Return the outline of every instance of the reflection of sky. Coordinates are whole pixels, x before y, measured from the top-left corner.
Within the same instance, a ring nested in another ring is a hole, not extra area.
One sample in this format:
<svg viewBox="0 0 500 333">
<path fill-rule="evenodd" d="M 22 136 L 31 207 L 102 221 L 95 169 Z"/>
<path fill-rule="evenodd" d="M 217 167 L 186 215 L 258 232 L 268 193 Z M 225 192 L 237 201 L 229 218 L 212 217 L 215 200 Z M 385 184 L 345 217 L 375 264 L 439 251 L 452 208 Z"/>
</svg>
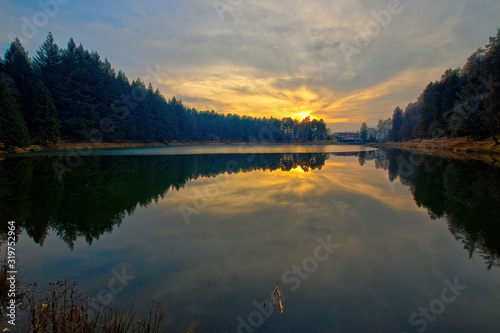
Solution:
<svg viewBox="0 0 500 333">
<path fill-rule="evenodd" d="M 91 149 L 87 154 L 94 156 L 128 156 L 132 155 L 137 156 L 153 155 L 157 156 L 162 155 L 196 155 L 219 154 L 261 154 L 284 153 L 333 153 L 364 152 L 373 151 L 377 149 L 363 146 L 353 145 L 299 145 L 277 144 L 262 145 L 262 144 L 216 144 L 212 145 L 172 146 L 150 147 L 130 148 L 104 149 Z M 49 153 L 45 152 L 26 153 L 27 156 L 45 156 L 49 155 L 58 156 L 65 156 L 74 154 L 74 151 L 54 151 Z"/>
<path fill-rule="evenodd" d="M 170 191 L 164 198 L 146 208 L 139 208 L 110 234 L 105 234 L 91 246 L 79 240 L 72 251 L 51 232 L 42 249 L 24 236 L 18 246 L 19 263 L 25 267 L 26 279 L 37 279 L 41 282 L 67 278 L 74 279 L 94 297 L 112 279 L 111 268 L 125 265 L 127 273 L 136 277 L 124 291 L 115 298 L 119 300 L 134 300 L 138 309 L 153 298 L 167 304 L 170 327 L 177 331 L 194 321 L 200 320 L 199 331 L 236 332 L 238 315 L 245 318 L 256 309 L 251 302 L 267 299 L 284 272 L 313 255 L 317 238 L 331 236 L 332 242 L 342 244 L 329 259 L 320 263 L 317 270 L 294 291 L 289 288 L 293 285 L 280 281 L 280 287 L 285 297 L 285 313 L 273 315 L 261 329 L 275 332 L 360 332 L 369 331 L 384 332 L 417 331 L 407 323 L 409 315 L 441 295 L 444 278 L 452 281 L 456 277 L 469 288 L 434 322 L 429 324 L 429 332 L 449 331 L 478 332 L 496 331 L 500 313 L 499 270 L 495 268 L 488 272 L 479 256 L 469 260 L 467 254 L 449 232 L 444 220 L 432 221 L 425 210 L 416 207 L 408 188 L 396 182 L 389 186 L 386 171 L 375 169 L 372 161 L 361 167 L 355 157 L 332 157 L 322 169 L 308 172 L 259 171 L 205 178 L 190 183 L 178 192 Z M 198 208 L 200 214 L 191 216 L 191 223 L 186 225 L 178 208 L 180 204 Z"/>
</svg>

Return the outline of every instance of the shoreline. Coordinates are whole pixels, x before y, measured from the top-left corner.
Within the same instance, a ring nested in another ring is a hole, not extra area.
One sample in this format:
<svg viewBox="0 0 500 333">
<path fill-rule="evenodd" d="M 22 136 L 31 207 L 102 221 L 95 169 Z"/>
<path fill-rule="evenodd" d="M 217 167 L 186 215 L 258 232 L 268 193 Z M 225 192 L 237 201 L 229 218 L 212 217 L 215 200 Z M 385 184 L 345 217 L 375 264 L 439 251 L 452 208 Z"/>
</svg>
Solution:
<svg viewBox="0 0 500 333">
<path fill-rule="evenodd" d="M 130 141 L 114 142 L 77 142 L 61 140 L 57 144 L 37 145 L 30 145 L 24 148 L 16 148 L 8 151 L 4 150 L 0 150 L 0 156 L 4 157 L 9 155 L 26 154 L 32 152 L 48 152 L 80 150 L 92 150 L 111 149 L 134 148 L 157 147 L 187 146 L 234 145 L 232 146 L 245 145 L 329 145 L 340 145 L 333 141 L 327 141 L 327 140 L 311 142 L 235 142 L 213 141 L 185 142 L 180 142 L 176 141 L 163 143 L 161 142 L 134 142 Z"/>
<path fill-rule="evenodd" d="M 397 142 L 390 142 L 378 145 L 383 147 L 390 148 L 416 153 L 445 158 L 450 158 L 462 160 L 479 160 L 488 163 L 492 163 L 496 161 L 500 161 L 500 144 L 498 147 L 492 138 L 478 141 L 468 138 L 456 138 L 452 139 L 418 139 L 409 141 Z"/>
<path fill-rule="evenodd" d="M 496 146 L 494 140 L 491 138 L 484 140 L 478 141 L 467 138 L 456 138 L 454 139 L 418 139 L 400 142 L 374 143 L 365 144 L 366 147 L 383 147 L 445 158 L 451 158 L 463 160 L 479 160 L 490 163 L 496 161 L 500 161 L 500 145 Z M 31 152 L 48 152 L 88 150 L 135 148 L 158 147 L 191 146 L 212 146 L 229 145 L 233 146 L 246 145 L 347 145 L 327 140 L 312 142 L 236 142 L 213 141 L 187 142 L 171 141 L 173 142 L 134 142 L 130 141 L 112 142 L 78 142 L 67 140 L 60 140 L 57 144 L 37 145 L 33 145 L 23 148 L 16 148 L 10 151 L 0 150 L 0 158 L 21 154 L 28 154 Z"/>
</svg>

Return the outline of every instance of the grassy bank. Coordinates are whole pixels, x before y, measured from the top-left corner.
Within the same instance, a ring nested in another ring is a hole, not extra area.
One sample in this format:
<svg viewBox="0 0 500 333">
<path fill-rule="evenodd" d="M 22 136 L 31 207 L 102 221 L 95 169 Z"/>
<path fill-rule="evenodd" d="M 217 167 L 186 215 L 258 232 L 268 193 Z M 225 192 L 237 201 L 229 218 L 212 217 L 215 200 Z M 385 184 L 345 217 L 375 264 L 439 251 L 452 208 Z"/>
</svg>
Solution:
<svg viewBox="0 0 500 333">
<path fill-rule="evenodd" d="M 480 141 L 467 138 L 456 138 L 454 139 L 431 139 L 415 140 L 399 142 L 389 142 L 382 145 L 389 148 L 394 148 L 407 151 L 414 152 L 441 157 L 461 159 L 472 159 L 481 160 L 487 162 L 500 161 L 500 144 L 498 147 L 492 138 Z"/>
</svg>

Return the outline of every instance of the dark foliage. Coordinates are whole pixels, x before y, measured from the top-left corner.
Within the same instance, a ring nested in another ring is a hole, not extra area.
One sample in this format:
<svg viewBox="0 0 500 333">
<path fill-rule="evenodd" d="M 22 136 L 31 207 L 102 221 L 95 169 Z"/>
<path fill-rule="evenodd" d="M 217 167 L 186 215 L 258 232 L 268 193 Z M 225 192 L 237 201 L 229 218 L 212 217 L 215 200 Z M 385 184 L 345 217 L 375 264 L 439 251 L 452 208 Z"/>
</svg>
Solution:
<svg viewBox="0 0 500 333">
<path fill-rule="evenodd" d="M 178 190 L 190 181 L 203 177 L 214 177 L 220 174 L 232 174 L 257 170 L 278 170 L 289 171 L 299 166 L 304 170 L 321 169 L 328 158 L 328 154 L 312 154 L 196 155 L 154 156 L 88 156 L 84 163 L 66 176 L 60 183 L 51 165 L 64 157 L 8 158 L 0 162 L 0 221 L 15 220 L 37 244 L 43 244 L 48 231 L 52 230 L 71 247 L 80 236 L 90 243 L 106 232 L 111 232 L 128 214 L 132 214 L 138 206 L 146 206 L 163 197 L 170 190 Z M 6 222 L 0 225 L 0 235 L 7 233 Z"/>
<path fill-rule="evenodd" d="M 7 149 L 12 146 L 19 147 L 23 147 L 28 145 L 29 136 L 27 128 L 23 118 L 18 104 L 7 88 L 7 84 L 0 78 L 0 140 L 2 140 Z"/>
<path fill-rule="evenodd" d="M 389 132 L 387 137 L 381 136 L 383 140 L 397 141 L 421 138 L 434 138 L 456 136 L 469 136 L 475 139 L 484 139 L 492 136 L 497 144 L 500 131 L 500 29 L 495 37 L 490 37 L 489 42 L 484 49 L 480 48 L 469 57 L 463 68 L 449 69 L 443 74 L 440 81 L 429 83 L 416 102 L 409 104 L 404 111 L 397 107 L 392 119 L 392 128 Z"/>
<path fill-rule="evenodd" d="M 446 221 L 450 231 L 463 245 L 470 257 L 478 255 L 483 258 L 489 269 L 495 266 L 500 267 L 500 212 L 497 205 L 500 200 L 500 171 L 495 162 L 489 164 L 479 161 L 472 161 L 466 162 L 412 154 L 395 150 L 382 150 L 368 153 L 365 160 L 376 160 L 376 166 L 388 170 L 391 182 L 398 178 L 404 185 L 409 186 L 417 206 L 426 208 L 430 217 L 435 220 L 442 219 Z"/>
<path fill-rule="evenodd" d="M 53 35 L 49 33 L 46 40 L 40 47 L 32 61 L 17 38 L 6 52 L 0 74 L 13 82 L 11 93 L 16 97 L 33 142 L 57 141 L 59 135 L 72 140 L 88 140 L 97 139 L 107 141 L 127 140 L 141 142 L 202 141 L 230 141 L 237 142 L 260 141 L 281 142 L 323 140 L 328 138 L 326 125 L 323 120 L 312 120 L 308 117 L 301 121 L 294 120 L 290 118 L 258 118 L 228 114 L 224 115 L 213 111 L 199 111 L 185 106 L 177 98 L 165 99 L 159 91 L 139 79 L 130 82 L 126 75 L 121 71 L 116 72 L 107 59 L 102 60 L 98 52 L 85 50 L 81 43 L 78 47 L 74 40 L 70 39 L 65 49 L 61 49 L 55 44 Z"/>
</svg>

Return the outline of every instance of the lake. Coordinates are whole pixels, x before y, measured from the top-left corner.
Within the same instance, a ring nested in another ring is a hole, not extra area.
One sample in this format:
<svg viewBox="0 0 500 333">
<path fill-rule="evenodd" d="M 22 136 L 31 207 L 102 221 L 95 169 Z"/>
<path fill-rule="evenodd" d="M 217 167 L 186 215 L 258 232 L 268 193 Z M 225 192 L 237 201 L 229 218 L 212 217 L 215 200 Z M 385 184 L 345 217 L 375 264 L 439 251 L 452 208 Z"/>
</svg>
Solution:
<svg viewBox="0 0 500 333">
<path fill-rule="evenodd" d="M 197 332 L 497 332 L 500 322 L 500 167 L 482 162 L 434 158 L 390 150 L 378 150 L 353 146 L 197 146 L 90 151 L 83 157 L 62 153 L 9 157 L 0 161 L 0 215 L 2 219 L 2 255 L 5 251 L 6 221 L 16 220 L 19 237 L 16 247 L 18 264 L 23 281 L 37 281 L 40 286 L 48 286 L 48 282 L 67 279 L 76 282 L 97 305 L 134 303 L 135 310 L 142 313 L 152 299 L 167 304 L 164 332 L 183 332 L 192 322 L 199 322 Z M 281 313 L 275 289 L 278 283 L 284 313 Z"/>
</svg>

